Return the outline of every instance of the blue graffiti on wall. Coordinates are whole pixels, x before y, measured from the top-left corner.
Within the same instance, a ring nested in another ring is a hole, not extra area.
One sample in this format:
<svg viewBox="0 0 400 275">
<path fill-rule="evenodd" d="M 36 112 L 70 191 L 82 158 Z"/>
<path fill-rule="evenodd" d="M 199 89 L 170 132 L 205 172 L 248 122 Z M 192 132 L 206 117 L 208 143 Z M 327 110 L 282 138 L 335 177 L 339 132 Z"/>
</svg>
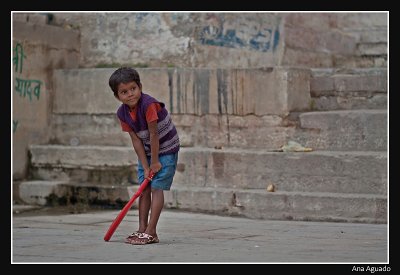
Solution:
<svg viewBox="0 0 400 275">
<path fill-rule="evenodd" d="M 137 22 L 141 22 L 146 17 L 150 14 L 148 13 L 137 13 L 136 15 L 135 13 L 135 18 Z"/>
<path fill-rule="evenodd" d="M 16 130 L 18 125 L 18 120 L 13 120 L 13 132 L 14 134 Z"/>
<path fill-rule="evenodd" d="M 266 52 L 270 50 L 274 51 L 278 45 L 280 36 L 278 30 L 268 29 L 263 29 L 263 31 L 259 31 L 256 35 L 251 36 L 250 39 L 245 40 L 241 38 L 236 34 L 236 30 L 232 29 L 223 30 L 215 26 L 207 26 L 202 29 L 200 36 L 200 40 L 202 44 L 235 48 L 248 48 L 259 51 Z"/>
</svg>

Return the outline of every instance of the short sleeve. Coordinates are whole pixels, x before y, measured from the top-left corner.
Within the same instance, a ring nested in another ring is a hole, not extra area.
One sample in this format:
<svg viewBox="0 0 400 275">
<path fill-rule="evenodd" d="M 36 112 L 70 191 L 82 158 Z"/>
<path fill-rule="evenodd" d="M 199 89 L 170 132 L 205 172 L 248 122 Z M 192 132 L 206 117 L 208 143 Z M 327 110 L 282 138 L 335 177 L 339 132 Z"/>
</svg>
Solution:
<svg viewBox="0 0 400 275">
<path fill-rule="evenodd" d="M 131 132 L 132 130 L 129 125 L 121 120 L 120 119 L 120 123 L 121 125 L 122 131 L 127 132 Z"/>
<path fill-rule="evenodd" d="M 147 123 L 152 122 L 158 120 L 158 116 L 157 114 L 160 109 L 161 111 L 161 107 L 159 103 L 153 103 L 151 104 L 150 104 L 146 111 L 146 119 Z"/>
</svg>

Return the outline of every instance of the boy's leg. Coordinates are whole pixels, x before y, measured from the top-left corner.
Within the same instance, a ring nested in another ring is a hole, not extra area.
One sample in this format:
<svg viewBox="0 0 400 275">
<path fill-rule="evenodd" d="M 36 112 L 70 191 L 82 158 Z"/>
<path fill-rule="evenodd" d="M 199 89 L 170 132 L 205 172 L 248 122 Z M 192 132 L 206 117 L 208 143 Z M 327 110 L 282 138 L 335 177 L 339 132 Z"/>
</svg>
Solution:
<svg viewBox="0 0 400 275">
<path fill-rule="evenodd" d="M 145 233 L 153 236 L 157 236 L 156 229 L 159 218 L 162 210 L 164 206 L 164 190 L 170 190 L 176 169 L 178 157 L 178 152 L 173 154 L 163 155 L 159 156 L 159 160 L 162 166 L 162 168 L 157 174 L 151 185 L 152 187 L 151 192 L 152 196 L 151 201 L 151 210 L 149 222 Z"/>
<path fill-rule="evenodd" d="M 156 229 L 159 218 L 164 205 L 164 195 L 163 190 L 159 189 L 152 189 L 151 191 L 152 195 L 151 204 L 151 208 L 150 219 L 147 227 L 145 231 L 145 233 L 146 233 L 153 236 L 157 236 L 157 234 Z"/>
<path fill-rule="evenodd" d="M 148 224 L 148 220 L 149 212 L 151 204 L 151 192 L 150 183 L 143 191 L 140 197 L 139 198 L 139 227 L 138 232 L 144 232 L 146 229 Z M 143 182 L 145 176 L 144 169 L 139 159 L 138 164 L 138 180 L 139 182 Z M 147 157 L 147 161 L 149 162 L 151 158 Z"/>
<path fill-rule="evenodd" d="M 151 189 L 149 185 L 148 187 L 146 187 L 142 194 L 139 198 L 139 227 L 138 232 L 145 232 L 145 231 L 148 226 L 148 217 L 151 204 Z"/>
</svg>

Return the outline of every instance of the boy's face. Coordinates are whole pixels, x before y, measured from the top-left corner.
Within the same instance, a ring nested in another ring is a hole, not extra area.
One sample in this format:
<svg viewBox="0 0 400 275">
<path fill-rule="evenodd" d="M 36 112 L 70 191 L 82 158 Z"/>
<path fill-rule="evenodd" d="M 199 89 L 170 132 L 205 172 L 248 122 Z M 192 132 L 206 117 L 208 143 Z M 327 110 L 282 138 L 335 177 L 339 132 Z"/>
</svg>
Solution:
<svg viewBox="0 0 400 275">
<path fill-rule="evenodd" d="M 132 82 L 119 84 L 118 89 L 118 98 L 122 103 L 127 104 L 132 110 L 137 105 L 139 100 L 141 96 L 141 87 L 134 81 Z"/>
</svg>

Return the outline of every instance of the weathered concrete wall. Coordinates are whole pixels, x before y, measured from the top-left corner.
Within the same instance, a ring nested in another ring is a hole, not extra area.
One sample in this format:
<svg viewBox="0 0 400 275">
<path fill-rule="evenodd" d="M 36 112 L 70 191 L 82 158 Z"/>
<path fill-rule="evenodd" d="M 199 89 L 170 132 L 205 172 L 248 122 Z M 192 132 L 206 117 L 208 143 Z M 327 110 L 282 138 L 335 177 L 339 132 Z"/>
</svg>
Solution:
<svg viewBox="0 0 400 275">
<path fill-rule="evenodd" d="M 282 49 L 280 40 L 281 24 L 281 15 L 272 13 L 131 13 L 54 13 L 53 24 L 79 29 L 82 35 L 82 42 L 81 46 L 82 58 L 79 64 L 83 67 L 93 67 L 103 64 L 145 64 L 151 67 L 166 66 L 186 67 L 241 68 L 270 66 L 278 64 Z"/>
<path fill-rule="evenodd" d="M 387 13 L 219 13 L 111 13 L 54 13 L 50 23 L 68 28 L 80 29 L 82 36 L 80 67 L 106 66 L 117 67 L 117 64 L 132 64 L 136 67 L 144 66 L 155 67 L 159 66 L 225 68 L 252 68 L 282 66 L 331 67 L 385 67 L 387 63 Z"/>
<path fill-rule="evenodd" d="M 343 14 L 337 14 L 339 19 L 337 24 L 339 29 L 356 37 L 357 41 L 356 55 L 350 58 L 346 57 L 336 58 L 336 66 L 357 67 L 387 67 L 388 33 L 388 14 L 384 13 L 345 13 Z"/>
<path fill-rule="evenodd" d="M 388 18 L 387 13 L 291 13 L 285 15 L 282 25 L 283 32 L 281 36 L 284 47 L 284 52 L 282 56 L 281 65 L 289 66 L 290 65 L 312 67 L 345 67 L 349 68 L 362 67 L 385 67 L 387 64 L 387 36 Z"/>
<path fill-rule="evenodd" d="M 58 27 L 45 25 L 46 20 L 46 16 L 37 14 L 32 16 L 17 14 L 13 19 L 13 66 L 12 70 L 13 86 L 12 96 L 13 112 L 13 179 L 24 178 L 26 173 L 28 159 L 27 148 L 28 144 L 40 144 L 47 143 L 50 133 L 49 124 L 52 102 L 52 73 L 54 68 L 73 68 L 78 66 L 79 54 L 79 35 L 76 31 L 68 30 L 64 30 Z"/>
</svg>

